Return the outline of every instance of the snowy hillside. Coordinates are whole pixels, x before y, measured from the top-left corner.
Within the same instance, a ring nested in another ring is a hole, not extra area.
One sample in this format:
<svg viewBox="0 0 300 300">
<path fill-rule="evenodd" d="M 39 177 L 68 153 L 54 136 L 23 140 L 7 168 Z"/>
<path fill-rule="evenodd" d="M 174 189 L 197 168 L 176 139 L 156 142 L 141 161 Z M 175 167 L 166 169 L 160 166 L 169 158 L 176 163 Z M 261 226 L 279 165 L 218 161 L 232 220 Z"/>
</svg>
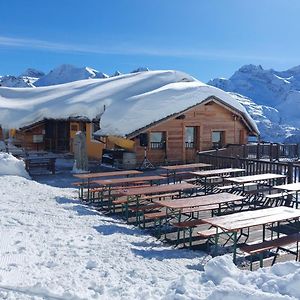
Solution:
<svg viewBox="0 0 300 300">
<path fill-rule="evenodd" d="M 253 130 L 257 131 L 256 125 L 243 106 L 227 93 L 219 89 L 207 85 L 182 72 L 167 70 L 132 73 L 105 79 L 90 79 L 46 87 L 39 87 L 32 89 L 26 89 L 0 88 L 0 119 L 3 127 L 18 128 L 46 118 L 67 118 L 71 116 L 83 116 L 92 119 L 101 113 L 101 133 L 105 134 L 126 135 L 151 123 L 200 103 L 211 96 L 217 97 L 240 112 Z"/>
<path fill-rule="evenodd" d="M 299 140 L 300 116 L 299 118 L 300 102 L 300 67 L 295 67 L 285 71 L 265 70 L 260 66 L 250 65 L 245 65 L 237 71 L 228 79 L 223 78 L 211 80 L 208 84 L 222 89 L 225 91 L 237 93 L 252 99 L 253 103 L 257 103 L 258 107 L 263 108 L 265 114 L 272 111 L 272 117 L 264 115 L 273 125 L 273 129 L 270 131 L 278 130 L 278 131 L 271 141 L 275 141 L 276 135 L 280 136 L 282 133 L 283 135 L 282 141 L 291 134 L 296 134 L 296 136 L 289 139 Z M 263 134 L 263 138 L 273 136 L 268 133 L 263 131 L 267 128 L 261 127 L 259 122 L 258 124 Z M 273 116 L 277 120 L 273 124 Z M 280 121 L 278 122 L 278 117 Z"/>
</svg>

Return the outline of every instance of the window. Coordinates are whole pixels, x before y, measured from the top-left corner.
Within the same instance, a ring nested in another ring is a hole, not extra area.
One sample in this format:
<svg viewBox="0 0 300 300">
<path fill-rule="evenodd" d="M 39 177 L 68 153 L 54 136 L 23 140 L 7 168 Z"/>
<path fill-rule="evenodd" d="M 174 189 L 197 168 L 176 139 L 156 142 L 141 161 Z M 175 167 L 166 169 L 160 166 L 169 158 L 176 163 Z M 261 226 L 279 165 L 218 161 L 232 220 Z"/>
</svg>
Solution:
<svg viewBox="0 0 300 300">
<path fill-rule="evenodd" d="M 224 131 L 213 131 L 212 134 L 212 140 L 213 148 L 221 148 L 224 144 Z"/>
<path fill-rule="evenodd" d="M 166 144 L 166 136 L 165 132 L 151 132 L 150 135 L 150 145 L 151 149 L 164 149 Z"/>
<path fill-rule="evenodd" d="M 194 127 L 186 127 L 185 130 L 185 148 L 195 148 L 196 136 L 196 128 Z"/>
<path fill-rule="evenodd" d="M 71 124 L 71 131 L 73 131 L 77 132 L 78 130 L 78 125 L 76 124 Z"/>
</svg>

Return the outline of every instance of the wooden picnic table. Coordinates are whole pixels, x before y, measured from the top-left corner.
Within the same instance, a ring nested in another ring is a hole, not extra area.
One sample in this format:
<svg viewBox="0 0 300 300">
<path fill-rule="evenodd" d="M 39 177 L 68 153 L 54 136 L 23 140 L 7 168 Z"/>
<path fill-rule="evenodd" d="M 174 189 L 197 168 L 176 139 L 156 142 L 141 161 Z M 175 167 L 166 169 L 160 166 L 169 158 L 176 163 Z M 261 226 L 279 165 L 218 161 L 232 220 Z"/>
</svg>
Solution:
<svg viewBox="0 0 300 300">
<path fill-rule="evenodd" d="M 127 170 L 125 171 L 118 171 L 106 172 L 90 173 L 78 174 L 74 174 L 73 176 L 82 180 L 82 186 L 80 187 L 79 188 L 79 192 L 80 198 L 83 198 L 83 187 L 85 180 L 87 181 L 86 184 L 87 187 L 88 201 L 90 197 L 89 189 L 90 191 L 90 184 L 91 179 L 105 177 L 125 176 L 128 177 L 131 175 L 133 175 L 142 174 L 143 172 L 135 170 Z"/>
<path fill-rule="evenodd" d="M 177 171 L 181 170 L 198 169 L 202 168 L 211 167 L 211 164 L 201 163 L 195 163 L 193 164 L 185 164 L 179 165 L 163 166 L 159 167 L 166 170 L 167 170 L 167 177 L 173 176 L 173 180 L 175 184 L 176 179 L 176 175 Z"/>
<path fill-rule="evenodd" d="M 224 178 L 224 180 L 230 182 L 235 185 L 241 185 L 243 189 L 244 192 L 245 188 L 245 184 L 250 183 L 258 183 L 268 181 L 268 182 L 272 181 L 273 182 L 268 185 L 270 193 L 272 186 L 276 185 L 275 184 L 275 181 L 281 179 L 285 179 L 286 177 L 285 175 L 269 173 L 264 173 L 266 174 L 248 175 L 249 176 L 232 177 Z"/>
<path fill-rule="evenodd" d="M 152 175 L 154 176 L 139 176 L 127 178 L 119 178 L 105 179 L 93 180 L 92 183 L 95 183 L 102 186 L 108 186 L 124 184 L 130 183 L 141 182 L 151 182 L 156 181 L 165 180 L 165 177 L 157 175 Z"/>
<path fill-rule="evenodd" d="M 278 179 L 282 179 L 286 177 L 285 175 L 269 173 L 266 173 L 264 174 L 250 175 L 246 176 L 234 177 L 226 178 L 226 182 L 227 181 L 237 184 L 243 184 L 251 182 L 256 182 L 268 180 Z"/>
<path fill-rule="evenodd" d="M 87 179 L 104 177 L 119 176 L 128 176 L 133 175 L 142 174 L 143 172 L 135 170 L 129 170 L 125 171 L 118 171 L 106 172 L 92 173 L 78 174 L 74 174 L 73 176 L 80 179 Z"/>
<path fill-rule="evenodd" d="M 52 174 L 55 174 L 55 165 L 57 157 L 56 156 L 48 155 L 46 156 L 28 156 L 24 158 L 25 166 L 26 170 L 30 173 L 31 169 L 35 168 L 39 168 L 46 167 L 47 170 L 51 171 Z"/>
<path fill-rule="evenodd" d="M 298 208 L 298 196 L 300 189 L 300 182 L 296 182 L 298 183 L 292 183 L 281 185 L 274 186 L 274 189 L 278 189 L 283 191 L 281 192 L 286 192 L 284 191 L 291 192 L 295 192 L 296 196 L 296 208 Z"/>
<path fill-rule="evenodd" d="M 128 206 L 129 202 L 131 202 L 135 201 L 138 208 L 139 204 L 139 200 L 141 196 L 146 195 L 152 195 L 161 194 L 165 193 L 178 192 L 180 197 L 182 192 L 188 190 L 192 190 L 198 187 L 194 185 L 187 183 L 183 183 L 164 185 L 154 186 L 138 188 L 129 188 L 122 190 L 120 190 L 120 195 L 128 197 L 127 198 L 127 202 L 125 206 L 126 219 L 128 220 Z"/>
<path fill-rule="evenodd" d="M 240 173 L 245 172 L 245 169 L 237 168 L 222 168 L 224 169 L 219 169 L 207 170 L 192 172 L 190 173 L 196 176 L 196 178 L 200 178 L 198 177 L 204 178 L 204 184 L 205 194 L 207 194 L 207 181 L 209 177 L 214 176 L 219 176 L 223 178 L 226 175 L 230 175 L 236 173 Z"/>
<path fill-rule="evenodd" d="M 117 178 L 94 180 L 91 182 L 97 184 L 103 187 L 103 193 L 105 189 L 106 190 L 108 191 L 108 197 L 110 201 L 111 189 L 114 186 L 127 185 L 131 183 L 140 183 L 149 182 L 151 186 L 155 181 L 158 181 L 165 180 L 165 177 L 156 175 L 152 175 L 154 176 L 141 176 L 122 178 Z"/>
<path fill-rule="evenodd" d="M 300 218 L 300 210 L 288 207 L 281 206 L 279 207 L 275 207 L 251 211 L 247 211 L 239 212 L 233 214 L 202 219 L 203 222 L 208 224 L 216 228 L 216 234 L 215 241 L 216 245 L 220 234 L 232 234 L 228 236 L 233 240 L 233 257 L 234 263 L 236 260 L 237 238 L 237 233 L 243 229 L 248 228 L 248 229 L 255 226 L 263 226 L 263 242 L 265 239 L 265 227 L 267 224 L 278 223 L 282 221 L 295 220 Z"/>
<path fill-rule="evenodd" d="M 185 208 L 189 208 L 201 206 L 207 206 L 215 204 L 221 205 L 220 204 L 238 201 L 245 199 L 245 197 L 225 192 L 223 193 L 213 194 L 187 198 L 181 198 L 170 200 L 154 200 L 153 202 L 158 204 L 164 207 L 175 210 L 182 210 Z"/>
<path fill-rule="evenodd" d="M 196 188 L 198 187 L 192 184 L 188 183 L 182 183 L 173 184 L 165 185 L 153 186 L 141 188 L 127 188 L 123 190 L 120 191 L 121 194 L 128 197 L 135 196 L 147 195 L 164 193 L 175 192 L 179 192 Z"/>
<path fill-rule="evenodd" d="M 181 216 L 182 212 L 186 209 L 193 208 L 197 208 L 197 212 L 218 209 L 218 213 L 222 212 L 221 211 L 221 205 L 244 200 L 246 197 L 225 192 L 223 193 L 213 194 L 187 198 L 181 198 L 169 200 L 153 200 L 153 202 L 161 206 L 166 208 L 167 213 L 173 214 L 178 216 L 178 222 L 182 221 L 181 220 Z"/>
</svg>

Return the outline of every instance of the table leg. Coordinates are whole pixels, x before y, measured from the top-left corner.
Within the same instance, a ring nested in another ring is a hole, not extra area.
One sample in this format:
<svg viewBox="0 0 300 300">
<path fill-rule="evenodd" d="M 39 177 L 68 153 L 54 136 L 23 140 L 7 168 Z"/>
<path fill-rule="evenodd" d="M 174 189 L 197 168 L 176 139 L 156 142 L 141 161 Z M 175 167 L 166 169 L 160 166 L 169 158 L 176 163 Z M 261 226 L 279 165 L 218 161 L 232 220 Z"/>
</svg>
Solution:
<svg viewBox="0 0 300 300">
<path fill-rule="evenodd" d="M 88 186 L 87 191 L 88 195 L 87 193 L 87 199 L 89 202 L 90 196 L 90 180 L 88 177 L 87 184 Z"/>
<path fill-rule="evenodd" d="M 237 248 L 237 231 L 234 231 L 233 234 L 233 260 L 234 264 L 236 264 Z"/>
</svg>

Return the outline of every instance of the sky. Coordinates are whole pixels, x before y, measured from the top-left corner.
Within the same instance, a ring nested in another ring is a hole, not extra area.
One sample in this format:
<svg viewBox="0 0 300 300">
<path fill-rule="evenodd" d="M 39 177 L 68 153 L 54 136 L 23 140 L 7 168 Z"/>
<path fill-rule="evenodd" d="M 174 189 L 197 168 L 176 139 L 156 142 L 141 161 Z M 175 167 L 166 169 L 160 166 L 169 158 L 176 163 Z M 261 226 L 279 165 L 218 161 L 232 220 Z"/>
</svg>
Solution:
<svg viewBox="0 0 300 300">
<path fill-rule="evenodd" d="M 11 0 L 0 0 L 0 75 L 8 74 L 17 75 L 23 72 L 26 68 L 31 67 L 47 72 L 60 65 L 66 63 L 78 66 L 89 66 L 108 74 L 112 74 L 117 70 L 126 73 L 142 66 L 151 69 L 172 69 L 184 71 L 204 82 L 217 77 L 229 78 L 240 66 L 247 64 L 260 64 L 265 68 L 283 70 L 300 64 L 300 24 L 299 19 L 300 1 L 296 0 L 175 0 L 33 0 L 26 1 Z"/>
</svg>

